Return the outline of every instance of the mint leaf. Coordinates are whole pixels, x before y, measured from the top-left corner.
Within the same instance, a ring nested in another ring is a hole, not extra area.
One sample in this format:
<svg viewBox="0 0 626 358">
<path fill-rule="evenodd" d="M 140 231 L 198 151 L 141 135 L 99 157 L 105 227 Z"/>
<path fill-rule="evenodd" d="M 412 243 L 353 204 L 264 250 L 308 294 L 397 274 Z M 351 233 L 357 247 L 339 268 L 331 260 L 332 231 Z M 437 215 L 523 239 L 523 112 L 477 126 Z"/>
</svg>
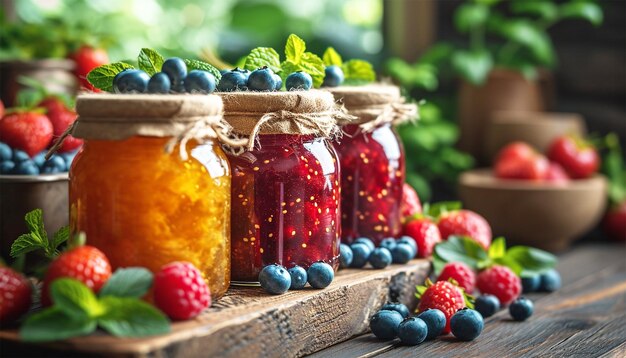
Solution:
<svg viewBox="0 0 626 358">
<path fill-rule="evenodd" d="M 147 269 L 140 267 L 130 267 L 117 269 L 102 288 L 99 294 L 102 297 L 107 296 L 130 297 L 135 297 L 139 298 L 145 295 L 152 285 L 153 279 L 153 274 Z"/>
<path fill-rule="evenodd" d="M 69 226 L 64 226 L 59 229 L 53 236 L 52 242 L 51 245 L 51 249 L 57 251 L 58 246 L 62 244 L 64 242 L 68 240 L 69 236 Z"/>
<path fill-rule="evenodd" d="M 488 254 L 489 258 L 494 259 L 496 259 L 504 256 L 506 252 L 506 242 L 504 238 L 505 237 L 497 237 L 491 244 L 489 248 Z"/>
<path fill-rule="evenodd" d="M 336 65 L 341 67 L 343 64 L 342 58 L 341 57 L 333 47 L 328 47 L 325 51 L 322 58 L 325 65 L 326 66 Z"/>
<path fill-rule="evenodd" d="M 288 38 L 285 47 L 285 51 L 286 59 L 296 64 L 300 64 L 302 57 L 305 52 L 306 47 L 305 43 L 301 38 L 294 34 L 291 34 Z"/>
<path fill-rule="evenodd" d="M 125 337 L 139 337 L 169 333 L 170 329 L 169 321 L 165 315 L 153 306 L 136 298 L 128 298 L 120 297 L 106 296 L 101 299 L 101 303 L 106 307 L 106 314 L 98 319 L 98 324 L 109 333 L 116 336 Z"/>
<path fill-rule="evenodd" d="M 517 276 L 521 276 L 521 275 L 523 271 L 523 267 L 516 261 L 510 257 L 505 256 L 501 257 L 500 257 L 493 260 L 494 263 L 505 266 L 511 269 Z"/>
<path fill-rule="evenodd" d="M 539 274 L 552 268 L 555 266 L 558 260 L 554 255 L 542 250 L 525 246 L 514 246 L 507 251 L 505 257 L 506 259 L 514 261 L 521 266 L 521 275 L 523 276 Z"/>
<path fill-rule="evenodd" d="M 36 235 L 34 236 L 30 234 L 22 234 L 12 243 L 11 247 L 10 256 L 15 258 L 23 254 L 36 250 L 40 249 L 47 250 L 48 243 L 43 241 L 40 237 Z"/>
<path fill-rule="evenodd" d="M 79 336 L 88 335 L 96 330 L 96 322 L 85 317 L 79 318 L 68 315 L 60 309 L 56 307 L 52 307 L 29 316 L 21 327 L 19 333 L 21 339 L 26 342 L 41 342 L 65 339 L 72 337 Z"/>
<path fill-rule="evenodd" d="M 471 239 L 466 237 L 450 236 L 447 240 L 437 244 L 434 249 L 434 254 L 436 259 L 446 263 L 459 261 L 464 263 L 474 269 L 477 269 L 489 260 L 488 254 L 478 243 Z M 438 274 L 437 270 L 435 273 Z"/>
<path fill-rule="evenodd" d="M 36 250 L 40 249 L 44 250 L 46 256 L 51 257 L 54 255 L 54 249 L 51 248 L 44 226 L 43 219 L 43 213 L 41 209 L 35 209 L 25 214 L 25 222 L 30 233 L 21 235 L 12 243 L 10 255 L 14 257 Z"/>
<path fill-rule="evenodd" d="M 202 70 L 207 71 L 213 75 L 218 82 L 221 78 L 221 74 L 219 70 L 215 67 L 208 63 L 199 60 L 191 59 L 184 59 L 188 71 L 195 70 Z"/>
<path fill-rule="evenodd" d="M 87 318 L 94 318 L 104 314 L 104 309 L 93 292 L 85 285 L 81 282 L 74 279 L 66 278 L 60 278 L 52 282 L 51 287 L 51 292 L 52 300 L 56 306 L 67 315 L 78 319 Z"/>
<path fill-rule="evenodd" d="M 457 51 L 453 54 L 451 59 L 452 67 L 467 81 L 475 85 L 482 85 L 486 80 L 487 76 L 493 67 L 494 63 L 491 54 L 485 50 L 469 52 L 471 51 Z"/>
<path fill-rule="evenodd" d="M 245 64 L 244 68 L 253 71 L 261 67 L 266 66 L 276 73 L 281 72 L 281 68 L 280 57 L 278 53 L 272 48 L 264 47 L 259 47 L 252 50 L 246 58 Z"/>
<path fill-rule="evenodd" d="M 25 217 L 26 224 L 32 235 L 36 235 L 43 240 L 47 241 L 47 234 L 44 227 L 43 217 L 43 213 L 41 209 L 34 209 L 26 214 Z"/>
<path fill-rule="evenodd" d="M 128 69 L 133 69 L 134 67 L 126 63 L 121 62 L 114 63 L 97 67 L 88 73 L 87 78 L 90 83 L 95 87 L 99 89 L 104 91 L 111 92 L 112 90 L 113 79 L 118 73 Z"/>
<path fill-rule="evenodd" d="M 372 82 L 376 80 L 376 75 L 372 65 L 368 62 L 363 60 L 353 59 L 346 62 L 342 64 L 342 69 L 344 73 L 346 83 L 361 83 Z"/>
<path fill-rule="evenodd" d="M 138 57 L 138 63 L 139 69 L 144 71 L 151 76 L 161 71 L 162 65 L 164 61 L 164 57 L 156 51 L 152 49 L 146 48 L 142 48 Z"/>
</svg>

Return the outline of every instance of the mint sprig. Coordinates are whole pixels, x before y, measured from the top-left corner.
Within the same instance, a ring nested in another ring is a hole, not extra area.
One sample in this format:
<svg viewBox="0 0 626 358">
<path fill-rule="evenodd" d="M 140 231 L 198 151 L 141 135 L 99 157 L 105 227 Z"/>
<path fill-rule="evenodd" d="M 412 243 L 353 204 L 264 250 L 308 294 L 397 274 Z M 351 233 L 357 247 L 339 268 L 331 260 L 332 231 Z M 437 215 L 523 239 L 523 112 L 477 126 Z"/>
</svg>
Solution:
<svg viewBox="0 0 626 358">
<path fill-rule="evenodd" d="M 203 61 L 192 59 L 183 59 L 187 67 L 187 71 L 198 70 L 202 70 L 211 73 L 215 78 L 218 82 L 221 78 L 221 74 L 219 70 L 215 67 L 210 64 Z"/>
<path fill-rule="evenodd" d="M 148 48 L 143 48 L 140 52 L 138 59 L 138 65 L 140 69 L 144 71 L 151 76 L 161 71 L 164 60 L 163 56 L 156 51 L 152 49 Z"/>
<path fill-rule="evenodd" d="M 280 55 L 273 48 L 265 47 L 258 47 L 251 50 L 250 54 L 246 56 L 244 68 L 248 70 L 253 71 L 264 66 L 266 66 L 272 70 L 273 72 L 278 73 L 282 71 L 280 60 Z"/>
<path fill-rule="evenodd" d="M 319 88 L 324 80 L 325 72 L 324 62 L 316 55 L 310 52 L 306 52 L 306 45 L 304 41 L 295 34 L 291 34 L 288 38 L 285 47 L 285 52 L 286 60 L 281 63 L 283 81 L 288 75 L 294 72 L 301 71 L 308 73 L 313 78 L 313 85 L 315 88 Z"/>
<path fill-rule="evenodd" d="M 32 251 L 38 250 L 42 249 L 47 258 L 55 257 L 59 253 L 58 248 L 62 243 L 68 240 L 69 236 L 69 228 L 66 226 L 61 228 L 53 235 L 53 239 L 50 241 L 44 226 L 43 217 L 43 213 L 41 209 L 36 209 L 25 214 L 25 220 L 29 233 L 21 235 L 12 243 L 10 254 L 14 258 Z"/>
<path fill-rule="evenodd" d="M 153 281 L 153 274 L 148 270 L 141 267 L 130 267 L 128 268 L 121 268 L 116 270 L 99 292 L 100 297 L 108 296 L 127 297 L 133 297 L 140 298 L 146 294 L 152 285 Z"/>
<path fill-rule="evenodd" d="M 376 74 L 373 68 L 372 64 L 364 60 L 356 59 L 351 59 L 342 64 L 342 68 L 345 78 L 345 84 L 361 84 L 369 82 L 374 82 L 376 79 Z"/>
<path fill-rule="evenodd" d="M 331 65 L 340 66 L 340 68 L 343 64 L 343 62 L 342 58 L 338 52 L 332 47 L 328 47 L 325 51 L 322 57 L 325 66 L 333 66 Z"/>
<path fill-rule="evenodd" d="M 110 64 L 104 65 L 97 67 L 88 73 L 87 79 L 94 87 L 104 91 L 111 92 L 113 88 L 113 80 L 116 75 L 122 71 L 135 68 L 131 65 L 123 62 L 117 62 Z"/>
</svg>

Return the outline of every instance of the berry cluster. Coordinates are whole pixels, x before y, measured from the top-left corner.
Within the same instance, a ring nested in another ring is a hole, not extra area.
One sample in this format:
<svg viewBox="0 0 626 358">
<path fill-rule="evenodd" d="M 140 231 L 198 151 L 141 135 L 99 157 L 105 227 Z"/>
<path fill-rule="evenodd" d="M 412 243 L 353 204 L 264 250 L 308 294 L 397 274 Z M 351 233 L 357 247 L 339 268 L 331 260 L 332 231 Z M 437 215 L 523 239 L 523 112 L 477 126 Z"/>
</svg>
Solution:
<svg viewBox="0 0 626 358">
<path fill-rule="evenodd" d="M 11 175 L 27 175 L 52 174 L 64 172 L 68 172 L 77 151 L 68 152 L 64 153 L 54 154 L 47 160 L 45 159 L 46 151 L 42 151 L 31 158 L 26 152 L 18 149 L 13 149 L 6 143 L 0 142 L 0 174 Z"/>
<path fill-rule="evenodd" d="M 308 281 L 312 288 L 322 289 L 330 285 L 334 278 L 334 270 L 330 265 L 324 262 L 316 262 L 311 265 L 308 270 L 296 265 L 288 269 L 278 264 L 274 264 L 266 266 L 262 269 L 259 275 L 259 281 L 262 288 L 270 294 L 282 294 L 286 292 L 290 289 L 303 289 Z"/>
<path fill-rule="evenodd" d="M 393 263 L 404 264 L 411 260 L 417 255 L 418 249 L 416 242 L 410 237 L 404 236 L 396 240 L 393 238 L 386 238 L 381 241 L 379 247 L 375 247 L 373 241 L 364 237 L 356 239 L 351 245 L 340 244 L 340 268 L 363 268 L 368 262 L 374 269 L 382 269 Z"/>
</svg>

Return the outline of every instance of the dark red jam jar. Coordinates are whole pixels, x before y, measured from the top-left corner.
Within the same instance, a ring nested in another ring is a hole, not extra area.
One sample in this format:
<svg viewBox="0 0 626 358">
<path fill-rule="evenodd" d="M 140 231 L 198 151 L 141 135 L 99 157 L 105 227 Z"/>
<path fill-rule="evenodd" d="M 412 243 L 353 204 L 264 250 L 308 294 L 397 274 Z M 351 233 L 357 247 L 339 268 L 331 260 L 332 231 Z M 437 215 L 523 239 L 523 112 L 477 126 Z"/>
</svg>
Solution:
<svg viewBox="0 0 626 358">
<path fill-rule="evenodd" d="M 334 102 L 331 94 L 321 91 L 300 91 L 284 93 L 231 93 L 222 95 L 225 105 L 225 118 L 233 127 L 235 132 L 244 135 L 250 135 L 259 121 L 265 121 L 269 112 L 272 119 L 260 125 L 254 148 L 241 153 L 228 154 L 232 172 L 231 237 L 231 278 L 234 284 L 257 283 L 259 273 L 264 266 L 277 263 L 289 268 L 298 265 L 306 269 L 314 262 L 325 261 L 337 269 L 340 238 L 340 176 L 338 159 L 335 150 L 326 138 L 330 133 L 317 131 L 308 131 L 293 122 L 293 116 L 301 116 L 299 120 L 334 122 L 332 117 L 316 114 L 334 109 Z M 240 103 L 247 103 L 244 109 Z"/>
<path fill-rule="evenodd" d="M 342 102 L 351 114 L 357 117 L 352 123 L 341 125 L 345 135 L 333 142 L 340 159 L 341 169 L 341 202 L 342 242 L 349 243 L 360 237 L 370 238 L 377 244 L 386 237 L 397 237 L 401 232 L 401 211 L 400 206 L 405 175 L 405 156 L 403 147 L 397 133 L 393 127 L 393 123 L 403 119 L 402 102 L 399 89 L 393 86 L 372 85 L 357 87 L 341 87 L 330 89 L 337 101 Z"/>
</svg>

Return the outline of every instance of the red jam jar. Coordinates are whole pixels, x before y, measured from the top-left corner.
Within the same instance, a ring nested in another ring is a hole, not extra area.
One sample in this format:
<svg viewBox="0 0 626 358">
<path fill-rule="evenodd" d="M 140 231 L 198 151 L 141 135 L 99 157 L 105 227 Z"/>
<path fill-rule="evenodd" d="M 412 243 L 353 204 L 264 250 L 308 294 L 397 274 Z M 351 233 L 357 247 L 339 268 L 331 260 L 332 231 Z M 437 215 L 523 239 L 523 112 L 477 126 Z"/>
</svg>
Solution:
<svg viewBox="0 0 626 358">
<path fill-rule="evenodd" d="M 227 153 L 232 170 L 231 239 L 231 279 L 233 284 L 249 284 L 258 282 L 258 274 L 264 266 L 277 263 L 289 268 L 298 265 L 306 269 L 314 262 L 323 261 L 337 269 L 340 239 L 340 179 L 339 164 L 335 150 L 327 138 L 337 130 L 334 118 L 327 113 L 335 108 L 332 96 L 325 91 L 306 91 L 263 93 L 244 92 L 221 94 L 224 104 L 224 117 L 233 127 L 234 132 L 248 137 L 258 129 L 258 134 L 252 136 L 254 147 L 242 153 Z"/>
<path fill-rule="evenodd" d="M 401 205 L 403 186 L 405 179 L 405 156 L 403 147 L 396 131 L 392 124 L 405 118 L 415 106 L 403 104 L 399 88 L 394 86 L 376 85 L 355 87 L 340 87 L 329 89 L 337 101 L 344 104 L 349 113 L 358 118 L 348 123 L 341 123 L 344 135 L 333 143 L 340 158 L 342 191 L 341 202 L 342 242 L 349 243 L 360 237 L 370 238 L 377 244 L 386 237 L 397 237 L 401 232 Z"/>
</svg>

